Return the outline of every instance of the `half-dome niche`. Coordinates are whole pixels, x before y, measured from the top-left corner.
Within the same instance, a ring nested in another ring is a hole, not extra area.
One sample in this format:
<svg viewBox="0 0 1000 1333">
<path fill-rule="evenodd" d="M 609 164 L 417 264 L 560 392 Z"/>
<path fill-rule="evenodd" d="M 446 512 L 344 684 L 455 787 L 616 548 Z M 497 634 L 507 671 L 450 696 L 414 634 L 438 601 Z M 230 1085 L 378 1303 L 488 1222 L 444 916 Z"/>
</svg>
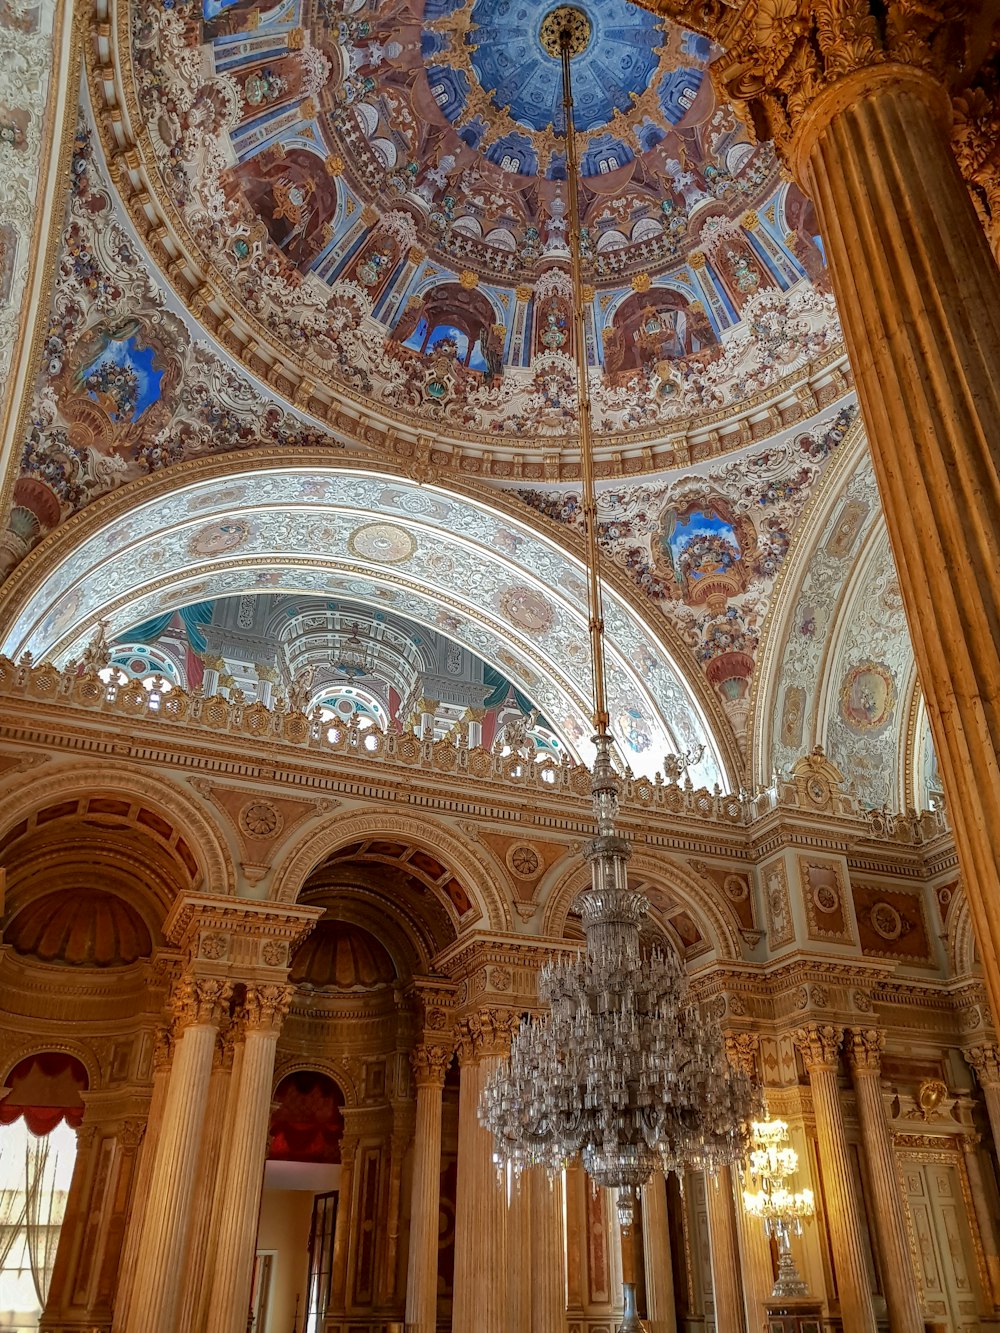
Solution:
<svg viewBox="0 0 1000 1333">
<path fill-rule="evenodd" d="M 291 982 L 313 989 L 331 991 L 367 991 L 384 989 L 397 981 L 397 970 L 387 950 L 371 933 L 349 922 L 324 917 L 298 949 L 293 959 L 290 975 Z"/>
<path fill-rule="evenodd" d="M 62 889 L 35 899 L 18 910 L 5 930 L 5 941 L 17 954 L 43 962 L 95 968 L 126 966 L 151 955 L 153 946 L 149 929 L 137 910 L 119 896 L 93 888 L 84 894 L 72 889 Z"/>
</svg>

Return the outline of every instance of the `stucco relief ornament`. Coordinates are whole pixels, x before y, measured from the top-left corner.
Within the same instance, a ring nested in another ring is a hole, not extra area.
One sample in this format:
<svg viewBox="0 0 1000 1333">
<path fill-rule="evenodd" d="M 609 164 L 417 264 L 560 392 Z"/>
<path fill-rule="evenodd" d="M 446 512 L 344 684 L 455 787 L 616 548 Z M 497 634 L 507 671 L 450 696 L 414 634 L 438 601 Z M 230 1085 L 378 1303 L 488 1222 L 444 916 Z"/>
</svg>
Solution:
<svg viewBox="0 0 1000 1333">
<path fill-rule="evenodd" d="M 283 821 L 278 810 L 271 802 L 260 800 L 248 803 L 239 813 L 239 823 L 241 830 L 248 836 L 256 838 L 273 838 L 280 832 Z"/>
</svg>

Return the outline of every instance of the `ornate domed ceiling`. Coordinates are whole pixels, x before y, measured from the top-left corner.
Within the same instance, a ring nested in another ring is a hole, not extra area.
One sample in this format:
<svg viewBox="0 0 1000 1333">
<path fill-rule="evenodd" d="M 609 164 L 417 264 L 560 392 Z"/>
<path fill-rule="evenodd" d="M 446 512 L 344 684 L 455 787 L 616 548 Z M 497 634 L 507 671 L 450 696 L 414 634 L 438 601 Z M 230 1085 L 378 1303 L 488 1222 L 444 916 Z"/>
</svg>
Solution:
<svg viewBox="0 0 1000 1333">
<path fill-rule="evenodd" d="M 317 989 L 344 991 L 380 989 L 393 984 L 397 978 L 396 968 L 384 946 L 369 932 L 351 923 L 333 919 L 322 919 L 296 952 L 289 975 L 291 981 Z"/>
<path fill-rule="evenodd" d="M 471 439 L 500 454 L 547 447 L 574 426 L 565 139 L 558 66 L 538 41 L 549 0 L 294 0 L 264 10 L 250 0 L 132 0 L 130 51 L 99 36 L 97 50 L 118 58 L 127 96 L 110 110 L 102 131 L 134 219 L 195 313 L 253 371 L 309 413 L 375 442 L 370 432 L 433 422 L 443 460 Z M 840 338 L 812 207 L 781 175 L 770 145 L 755 145 L 731 108 L 717 104 L 708 71 L 709 43 L 620 0 L 589 4 L 590 42 L 573 62 L 581 155 L 581 221 L 588 274 L 586 336 L 599 449 L 658 445 L 696 418 L 703 429 L 769 403 L 802 411 L 794 391 L 840 357 Z M 152 383 L 151 367 L 133 367 L 136 376 Z"/>
<path fill-rule="evenodd" d="M 60 890 L 33 901 L 19 910 L 6 928 L 5 940 L 17 953 L 48 963 L 58 962 L 87 967 L 110 967 L 130 964 L 151 954 L 153 946 L 149 930 L 137 910 L 120 897 L 88 886 L 86 894 L 74 889 Z"/>
</svg>

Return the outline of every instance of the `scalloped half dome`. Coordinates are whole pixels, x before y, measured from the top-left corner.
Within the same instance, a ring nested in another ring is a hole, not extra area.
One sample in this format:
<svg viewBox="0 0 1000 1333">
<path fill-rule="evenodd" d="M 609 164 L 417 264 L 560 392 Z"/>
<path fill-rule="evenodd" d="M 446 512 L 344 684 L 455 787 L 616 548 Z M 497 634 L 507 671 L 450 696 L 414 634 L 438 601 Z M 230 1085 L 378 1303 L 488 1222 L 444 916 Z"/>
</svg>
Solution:
<svg viewBox="0 0 1000 1333">
<path fill-rule="evenodd" d="M 101 968 L 127 965 L 151 955 L 153 946 L 149 929 L 136 909 L 116 895 L 99 890 L 81 891 L 66 888 L 49 894 L 29 903 L 18 911 L 5 930 L 5 940 L 18 954 L 47 963 L 63 963 L 75 966 Z"/>
<path fill-rule="evenodd" d="M 375 937 L 360 927 L 340 920 L 323 919 L 295 953 L 289 980 L 315 988 L 345 991 L 378 989 L 393 984 L 397 978 L 396 968 L 387 950 Z"/>
</svg>

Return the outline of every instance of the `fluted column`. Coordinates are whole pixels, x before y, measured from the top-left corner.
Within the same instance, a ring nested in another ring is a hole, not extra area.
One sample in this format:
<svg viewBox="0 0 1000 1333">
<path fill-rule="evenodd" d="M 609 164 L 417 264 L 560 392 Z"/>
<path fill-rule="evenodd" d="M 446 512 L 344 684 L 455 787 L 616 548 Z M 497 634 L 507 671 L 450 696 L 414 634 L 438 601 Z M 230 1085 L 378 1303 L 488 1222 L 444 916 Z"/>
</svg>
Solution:
<svg viewBox="0 0 1000 1333">
<path fill-rule="evenodd" d="M 453 1311 L 453 1333 L 506 1333 L 507 1291 L 506 1232 L 506 1199 L 494 1163 L 492 1138 L 478 1121 L 478 1106 L 483 1086 L 509 1047 L 510 1035 L 519 1022 L 518 1016 L 499 1010 L 485 1010 L 467 1017 L 459 1027 L 460 1084 L 456 1214 L 456 1242 Z"/>
<path fill-rule="evenodd" d="M 340 1314 L 345 1311 L 351 1234 L 354 1210 L 354 1191 L 353 1182 L 355 1161 L 358 1145 L 357 1137 L 345 1131 L 340 1144 L 341 1158 L 341 1168 L 332 1260 L 330 1309 L 332 1313 Z"/>
<path fill-rule="evenodd" d="M 112 1333 L 123 1333 L 136 1280 L 136 1267 L 149 1194 L 149 1189 L 162 1123 L 173 1050 L 173 1039 L 167 1027 L 163 1025 L 154 1038 L 152 1090 L 145 1129 L 141 1141 L 127 1220 L 115 1294 Z"/>
<path fill-rule="evenodd" d="M 812 1095 L 828 1225 L 843 1323 L 853 1333 L 876 1333 L 876 1324 L 865 1258 L 861 1220 L 851 1167 L 837 1080 L 843 1029 L 830 1025 L 818 1025 L 800 1029 L 793 1036 L 808 1073 Z"/>
<path fill-rule="evenodd" d="M 416 1088 L 416 1116 L 405 1316 L 407 1333 L 435 1333 L 437 1316 L 443 1084 L 452 1055 L 451 1046 L 422 1044 L 415 1049 L 411 1058 Z"/>
<path fill-rule="evenodd" d="M 775 1280 L 770 1241 L 761 1220 L 747 1214 L 742 1205 L 741 1188 L 737 1182 L 735 1189 L 735 1203 L 747 1326 L 751 1333 L 758 1333 L 767 1326 L 767 1303 L 773 1291 Z"/>
<path fill-rule="evenodd" d="M 885 1042 L 884 1034 L 875 1029 L 852 1030 L 847 1048 L 856 1093 L 863 1145 L 872 1194 L 873 1223 L 871 1230 L 879 1251 L 888 1314 L 892 1333 L 923 1333 L 924 1321 L 918 1298 L 918 1283 L 911 1256 L 905 1212 L 897 1165 L 881 1092 L 881 1058 Z"/>
<path fill-rule="evenodd" d="M 988 1201 L 980 1154 L 980 1141 L 978 1135 L 969 1133 L 962 1136 L 961 1140 L 969 1186 L 990 1281 L 990 1299 L 995 1310 L 1000 1304 L 1000 1254 L 997 1247 L 997 1238 L 990 1205 Z"/>
<path fill-rule="evenodd" d="M 975 1072 L 983 1094 L 995 1147 L 1000 1156 L 1000 1047 L 993 1044 L 986 1044 L 966 1050 L 965 1058 Z"/>
<path fill-rule="evenodd" d="M 226 1204 L 218 1236 L 213 1238 L 216 1258 L 206 1333 L 245 1333 L 249 1307 L 259 1208 L 265 1161 L 276 1044 L 295 989 L 287 984 L 269 983 L 248 986 L 243 1006 L 244 1048 L 235 1118 L 227 1128 L 229 1149 L 226 1165 Z"/>
<path fill-rule="evenodd" d="M 719 1333 L 742 1333 L 745 1329 L 744 1311 L 734 1208 L 732 1176 L 730 1167 L 721 1167 L 714 1179 L 707 1176 L 705 1182 L 712 1279 L 716 1327 Z"/>
<path fill-rule="evenodd" d="M 716 71 L 720 84 L 743 102 L 761 137 L 775 141 L 815 206 L 861 404 L 965 884 L 995 1014 L 1000 1014 L 1000 422 L 1000 273 L 951 148 L 952 112 L 947 84 L 973 90 L 963 120 L 967 135 L 984 138 L 983 159 L 992 153 L 990 80 L 976 103 L 976 63 L 988 54 L 989 6 L 975 0 L 948 7 L 883 0 L 880 5 L 823 3 L 777 5 L 770 0 L 746 0 L 738 6 L 698 6 L 720 15 L 715 35 L 725 51 Z M 677 0 L 658 0 L 657 7 L 678 11 Z"/>
<path fill-rule="evenodd" d="M 666 1186 L 666 1180 L 657 1172 L 642 1190 L 642 1223 L 647 1311 L 647 1326 L 650 1333 L 677 1333 L 676 1308 Z"/>
<path fill-rule="evenodd" d="M 198 1169 L 199 1188 L 194 1199 L 187 1258 L 187 1277 L 182 1295 L 178 1323 L 178 1333 L 194 1333 L 203 1329 L 210 1296 L 213 1268 L 216 1256 L 215 1243 L 219 1230 L 217 1198 L 225 1183 L 225 1165 L 229 1144 L 229 1131 L 234 1117 L 233 1060 L 237 1023 L 232 1019 L 221 1032 L 215 1048 Z"/>
<path fill-rule="evenodd" d="M 180 1035 L 177 1041 L 165 1101 L 163 1119 L 155 1161 L 149 1185 L 149 1196 L 153 1206 L 147 1207 L 137 1261 L 137 1284 L 129 1307 L 127 1333 L 174 1333 L 177 1324 L 193 1193 L 215 1043 L 233 985 L 227 981 L 186 976 L 176 987 L 173 1000 Z"/>
<path fill-rule="evenodd" d="M 519 1333 L 529 1327 L 532 1333 L 564 1333 L 566 1317 L 566 1290 L 564 1216 L 561 1179 L 550 1180 L 540 1168 L 535 1168 L 523 1174 L 521 1189 L 526 1194 L 529 1248 L 528 1261 L 530 1308 L 528 1325 L 509 1323 L 510 1333 Z"/>
</svg>

